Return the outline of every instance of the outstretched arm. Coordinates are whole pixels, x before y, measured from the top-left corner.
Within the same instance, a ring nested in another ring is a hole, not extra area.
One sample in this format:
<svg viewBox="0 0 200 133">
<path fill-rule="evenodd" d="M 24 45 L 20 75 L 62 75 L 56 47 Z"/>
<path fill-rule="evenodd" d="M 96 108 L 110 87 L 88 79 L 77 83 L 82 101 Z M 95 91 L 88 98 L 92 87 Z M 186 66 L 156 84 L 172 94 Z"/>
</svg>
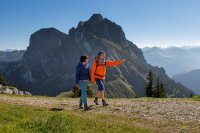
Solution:
<svg viewBox="0 0 200 133">
<path fill-rule="evenodd" d="M 115 66 L 119 65 L 124 62 L 126 61 L 124 60 L 118 60 L 114 61 L 106 60 L 106 65 L 109 66 Z"/>
</svg>

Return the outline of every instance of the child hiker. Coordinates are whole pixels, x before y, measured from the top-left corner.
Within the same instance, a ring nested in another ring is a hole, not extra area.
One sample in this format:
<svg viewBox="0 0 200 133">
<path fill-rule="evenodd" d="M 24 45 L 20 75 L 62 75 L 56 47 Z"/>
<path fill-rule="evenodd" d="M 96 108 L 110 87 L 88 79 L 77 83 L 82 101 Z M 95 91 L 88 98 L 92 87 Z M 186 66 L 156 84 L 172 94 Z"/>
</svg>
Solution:
<svg viewBox="0 0 200 133">
<path fill-rule="evenodd" d="M 103 106 L 107 106 L 110 104 L 106 103 L 104 96 L 104 92 L 105 88 L 104 86 L 106 71 L 106 66 L 115 66 L 120 64 L 126 61 L 124 60 L 118 60 L 114 61 L 106 60 L 106 56 L 105 52 L 99 52 L 97 58 L 96 56 L 92 64 L 91 75 L 91 83 L 94 83 L 95 80 L 98 86 L 98 89 L 96 93 L 96 96 L 94 102 L 97 105 L 99 105 L 98 98 L 101 98 L 102 100 L 102 104 Z"/>
<path fill-rule="evenodd" d="M 87 111 L 89 110 L 89 108 L 87 104 L 87 87 L 89 83 L 90 79 L 90 74 L 88 61 L 88 57 L 87 55 L 83 55 L 80 57 L 80 61 L 76 68 L 76 83 L 79 84 L 79 85 L 81 89 L 81 95 L 80 99 L 79 108 L 81 109 L 85 109 L 83 110 Z M 84 108 L 83 108 L 83 104 L 84 104 Z"/>
</svg>

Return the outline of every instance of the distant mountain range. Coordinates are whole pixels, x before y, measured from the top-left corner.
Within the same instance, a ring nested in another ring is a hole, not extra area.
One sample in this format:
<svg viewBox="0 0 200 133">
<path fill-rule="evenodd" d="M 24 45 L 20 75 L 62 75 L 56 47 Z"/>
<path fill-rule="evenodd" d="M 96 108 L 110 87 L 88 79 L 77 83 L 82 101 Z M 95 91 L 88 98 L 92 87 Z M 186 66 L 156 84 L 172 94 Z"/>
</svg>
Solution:
<svg viewBox="0 0 200 133">
<path fill-rule="evenodd" d="M 167 74 L 172 77 L 172 76 L 176 74 L 183 73 L 196 69 L 199 69 L 200 67 L 200 59 L 199 61 L 200 55 L 200 47 L 184 47 L 178 48 L 178 47 L 160 48 L 156 47 L 148 48 L 148 47 L 142 49 L 144 56 L 147 62 L 154 66 L 164 67 L 166 71 Z"/>
<path fill-rule="evenodd" d="M 47 95 L 54 96 L 64 91 L 70 91 L 75 84 L 75 70 L 77 63 L 78 65 L 80 55 L 84 54 L 88 54 L 90 58 L 90 64 L 99 51 L 105 51 L 108 59 L 113 60 L 122 59 L 126 59 L 125 63 L 116 67 L 108 67 L 107 73 L 106 86 L 108 96 L 117 97 L 126 97 L 145 96 L 146 78 L 147 74 L 151 69 L 157 82 L 158 76 L 166 89 L 167 95 L 171 97 L 189 97 L 193 92 L 181 84 L 168 77 L 163 68 L 154 67 L 147 63 L 141 50 L 133 43 L 126 39 L 124 32 L 120 26 L 99 14 L 93 14 L 88 21 L 80 21 L 77 27 L 69 29 L 69 34 L 64 33 L 54 28 L 44 28 L 32 34 L 30 38 L 30 44 L 24 54 L 23 59 L 10 63 L 2 63 L 0 69 L 0 73 L 3 74 L 6 79 L 19 88 L 30 92 L 36 95 Z"/>
<path fill-rule="evenodd" d="M 6 49 L 1 51 L 5 52 L 9 52 L 16 51 L 21 51 L 17 49 Z"/>
<path fill-rule="evenodd" d="M 178 82 L 179 82 L 189 88 L 195 92 L 195 93 L 200 94 L 200 69 L 196 69 L 198 70 L 195 70 L 185 73 L 174 75 L 173 78 L 175 80 Z"/>
<path fill-rule="evenodd" d="M 12 62 L 17 61 L 22 59 L 25 52 L 25 50 L 6 50 L 4 51 L 0 51 L 0 62 Z"/>
</svg>

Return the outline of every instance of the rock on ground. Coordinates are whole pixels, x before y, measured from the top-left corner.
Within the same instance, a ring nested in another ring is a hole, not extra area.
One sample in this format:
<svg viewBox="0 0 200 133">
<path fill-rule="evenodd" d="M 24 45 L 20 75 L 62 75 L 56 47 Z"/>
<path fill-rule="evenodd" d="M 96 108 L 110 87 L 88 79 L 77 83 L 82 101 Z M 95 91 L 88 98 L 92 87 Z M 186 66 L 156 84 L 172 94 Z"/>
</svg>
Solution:
<svg viewBox="0 0 200 133">
<path fill-rule="evenodd" d="M 0 83 L 0 94 L 9 94 L 22 95 L 30 95 L 32 94 L 26 91 L 21 91 L 14 87 L 10 86 L 2 86 Z"/>
</svg>

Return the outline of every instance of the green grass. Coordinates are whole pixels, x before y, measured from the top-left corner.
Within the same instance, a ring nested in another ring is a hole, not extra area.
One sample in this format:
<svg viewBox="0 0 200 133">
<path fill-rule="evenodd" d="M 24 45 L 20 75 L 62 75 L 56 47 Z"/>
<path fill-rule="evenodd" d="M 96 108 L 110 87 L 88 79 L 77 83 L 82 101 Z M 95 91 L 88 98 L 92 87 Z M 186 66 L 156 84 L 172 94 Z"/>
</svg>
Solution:
<svg viewBox="0 0 200 133">
<path fill-rule="evenodd" d="M 2 95 L 3 96 L 7 96 L 14 97 L 12 96 L 17 97 L 28 97 L 32 98 L 45 99 L 52 99 L 53 100 L 57 99 L 58 100 L 62 100 L 70 98 L 70 97 L 63 95 L 65 96 L 59 96 L 55 97 L 51 96 L 53 97 L 47 96 L 33 95 L 20 95 L 6 94 L 0 94 L 0 97 Z"/>
<path fill-rule="evenodd" d="M 200 95 L 196 95 L 191 98 L 198 101 L 200 101 Z"/>
<path fill-rule="evenodd" d="M 143 133 L 150 132 L 164 132 L 168 129 L 172 129 L 169 131 L 179 131 L 193 129 L 194 127 L 194 132 L 197 131 L 199 126 L 195 125 L 192 121 L 178 122 L 171 120 L 165 120 L 159 121 L 151 119 L 144 118 L 132 117 L 135 113 L 136 114 L 140 112 L 136 112 L 130 113 L 130 117 L 128 114 L 118 113 L 114 112 L 114 113 L 109 112 L 108 114 L 104 114 L 101 111 L 97 112 L 94 110 L 87 112 L 74 109 L 67 110 L 61 111 L 50 111 L 50 107 L 41 108 L 38 104 L 38 107 L 17 105 L 16 103 L 11 104 L 11 103 L 0 103 L 0 133 L 14 133 L 12 132 L 21 133 L 39 133 L 37 132 L 46 133 L 54 133 L 59 132 L 63 133 L 68 132 L 87 132 L 91 133 L 98 132 L 96 133 L 103 132 L 145 132 Z M 192 98 L 150 98 L 144 97 L 140 98 L 126 99 L 132 101 L 143 101 L 150 102 L 156 100 L 179 100 L 180 102 L 183 100 L 200 100 L 200 96 L 195 96 Z M 78 99 L 61 98 L 57 97 L 34 96 L 13 96 L 15 97 L 26 97 L 56 100 L 60 100 L 65 99 L 78 101 Z M 109 99 L 111 102 L 120 98 L 113 99 Z M 4 95 L 6 96 L 13 97 L 12 95 Z M 147 106 L 148 111 L 151 107 Z M 26 98 L 23 99 L 26 100 Z"/>
<path fill-rule="evenodd" d="M 58 132 L 62 133 L 69 132 L 121 132 L 151 132 L 146 129 L 136 125 L 137 121 L 136 119 L 121 116 L 105 115 L 101 114 L 97 115 L 93 113 L 81 111 L 62 111 L 56 112 L 41 108 L 7 104 L 0 103 L 0 132 L 5 133 L 25 133 L 31 132 L 35 133 L 39 132 L 46 133 L 54 133 Z"/>
<path fill-rule="evenodd" d="M 73 92 L 71 91 L 67 91 L 69 92 L 63 92 L 61 93 L 57 96 L 55 97 L 62 98 L 72 98 Z"/>
</svg>

